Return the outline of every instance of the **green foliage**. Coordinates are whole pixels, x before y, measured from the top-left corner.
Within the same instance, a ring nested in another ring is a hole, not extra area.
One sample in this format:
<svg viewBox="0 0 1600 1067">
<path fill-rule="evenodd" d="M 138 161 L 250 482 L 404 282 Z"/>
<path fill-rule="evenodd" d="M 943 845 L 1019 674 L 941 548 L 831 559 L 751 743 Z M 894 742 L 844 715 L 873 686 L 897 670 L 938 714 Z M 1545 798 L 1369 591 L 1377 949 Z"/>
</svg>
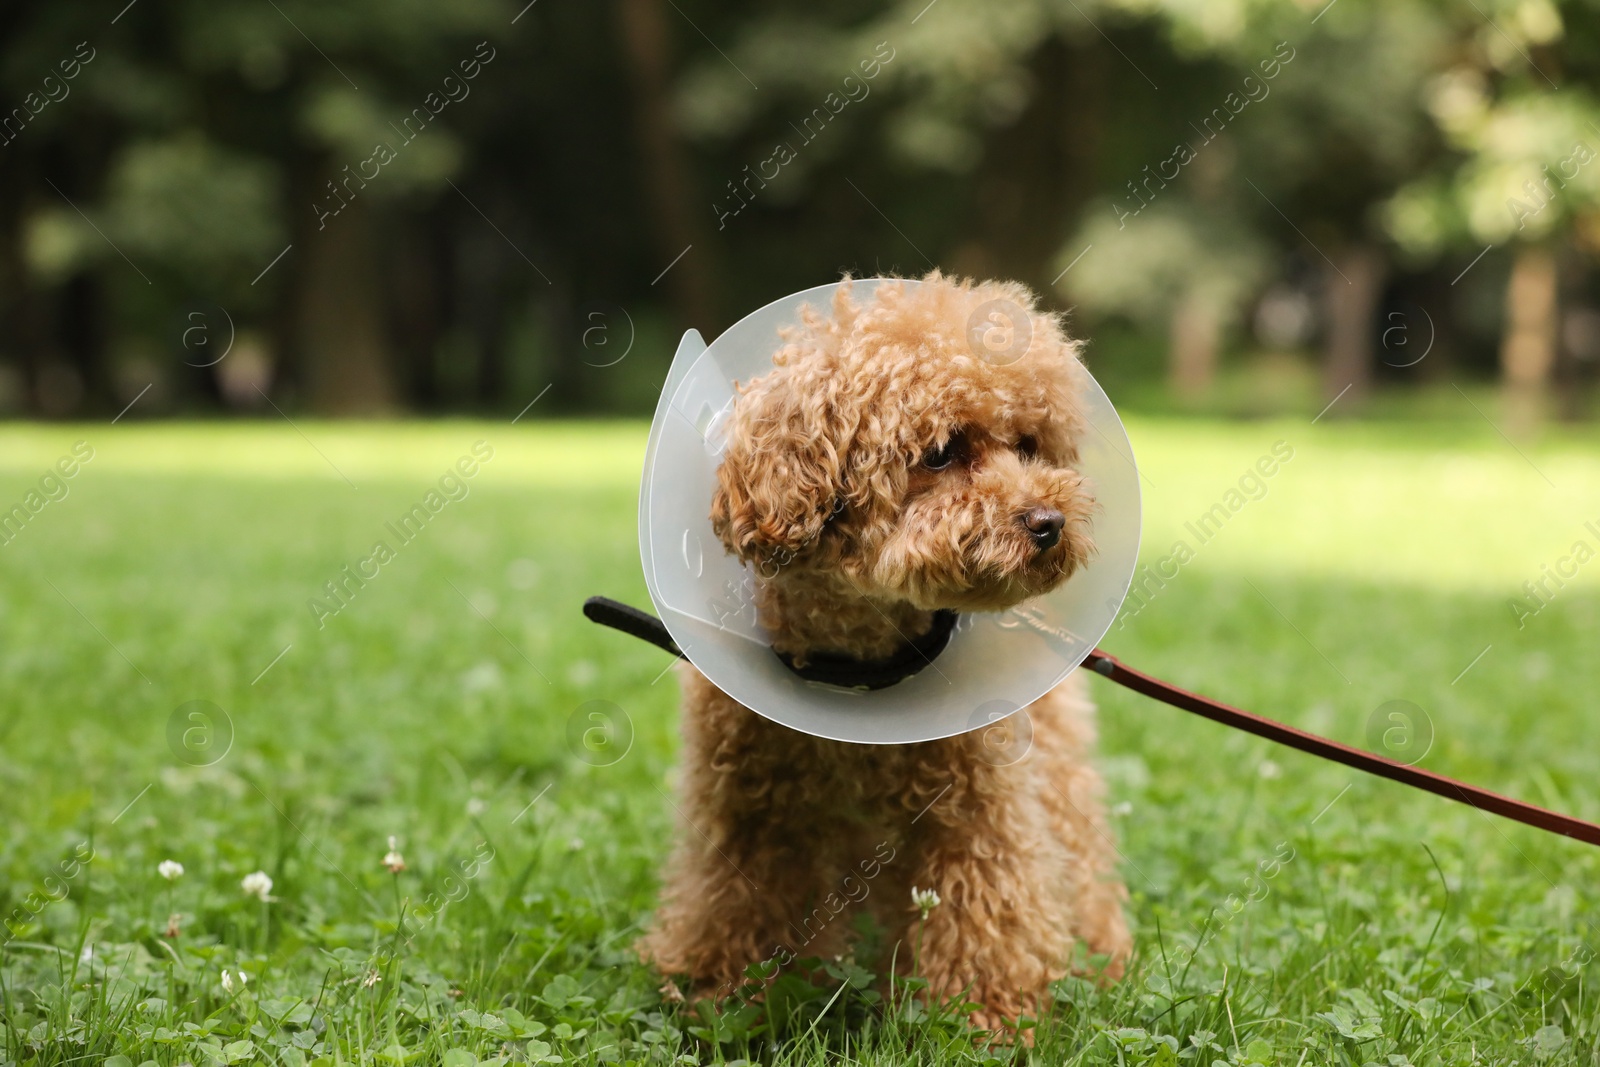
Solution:
<svg viewBox="0 0 1600 1067">
<path fill-rule="evenodd" d="M 110 228 L 127 252 L 160 261 L 186 274 L 193 285 L 217 275 L 235 275 L 247 282 L 263 261 L 282 247 L 284 231 L 279 209 L 278 170 L 263 160 L 232 152 L 191 132 L 170 139 L 130 145 L 109 178 Z M 84 243 L 99 250 L 103 245 L 85 234 Z"/>
<path fill-rule="evenodd" d="M 1390 226 L 1400 244 L 1413 254 L 1435 252 L 1455 240 L 1497 243 L 1510 239 L 1536 242 L 1571 229 L 1573 221 L 1600 208 L 1600 138 L 1594 126 L 1600 110 L 1587 92 L 1578 88 L 1561 94 L 1529 93 L 1491 102 L 1482 75 L 1469 69 L 1443 75 L 1434 89 L 1432 105 L 1442 125 L 1465 157 L 1457 169 L 1446 176 L 1430 175 L 1398 193 L 1389 210 Z"/>
<path fill-rule="evenodd" d="M 1235 313 L 1247 296 L 1253 292 L 1268 271 L 1268 250 L 1240 220 L 1197 209 L 1192 203 L 1160 199 L 1123 224 L 1109 206 L 1095 205 L 1084 228 L 1063 248 L 1061 268 L 1075 267 L 1063 275 L 1062 288 L 1070 301 L 1093 313 L 1125 316 L 1146 326 L 1163 327 L 1174 306 L 1185 297 L 1196 297 L 1223 310 L 1225 316 Z M 1081 271 L 1070 260 L 1082 252 Z"/>
</svg>

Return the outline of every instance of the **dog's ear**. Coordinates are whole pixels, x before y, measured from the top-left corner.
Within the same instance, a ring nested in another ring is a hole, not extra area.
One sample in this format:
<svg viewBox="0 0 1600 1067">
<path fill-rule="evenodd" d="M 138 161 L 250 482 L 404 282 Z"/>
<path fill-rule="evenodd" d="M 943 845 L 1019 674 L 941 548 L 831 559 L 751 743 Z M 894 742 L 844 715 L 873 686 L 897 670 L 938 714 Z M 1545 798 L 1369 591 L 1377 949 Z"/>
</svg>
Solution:
<svg viewBox="0 0 1600 1067">
<path fill-rule="evenodd" d="M 816 542 L 843 499 L 843 475 L 854 427 L 846 423 L 836 394 L 841 378 L 809 363 L 785 366 L 751 383 L 737 402 L 727 425 L 723 459 L 718 471 L 711 515 L 714 530 L 729 550 L 745 561 L 783 566 Z"/>
</svg>

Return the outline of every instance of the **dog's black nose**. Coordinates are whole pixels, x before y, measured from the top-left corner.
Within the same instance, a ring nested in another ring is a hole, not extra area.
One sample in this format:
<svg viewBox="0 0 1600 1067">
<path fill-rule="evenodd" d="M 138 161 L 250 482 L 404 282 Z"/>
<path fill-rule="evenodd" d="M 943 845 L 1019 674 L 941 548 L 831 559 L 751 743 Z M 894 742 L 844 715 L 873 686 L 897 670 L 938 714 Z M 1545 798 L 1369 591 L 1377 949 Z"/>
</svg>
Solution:
<svg viewBox="0 0 1600 1067">
<path fill-rule="evenodd" d="M 1019 519 L 1027 529 L 1039 550 L 1046 550 L 1058 544 L 1065 521 L 1065 516 L 1058 510 L 1042 507 L 1035 507 L 1024 513 Z"/>
</svg>

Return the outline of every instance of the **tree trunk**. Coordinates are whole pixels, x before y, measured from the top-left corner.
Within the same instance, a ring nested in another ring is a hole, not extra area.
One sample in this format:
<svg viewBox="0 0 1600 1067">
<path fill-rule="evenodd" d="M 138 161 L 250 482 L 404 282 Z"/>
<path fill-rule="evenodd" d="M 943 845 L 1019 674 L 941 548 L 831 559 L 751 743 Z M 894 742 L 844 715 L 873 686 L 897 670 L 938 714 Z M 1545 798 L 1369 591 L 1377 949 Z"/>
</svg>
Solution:
<svg viewBox="0 0 1600 1067">
<path fill-rule="evenodd" d="M 444 323 L 450 320 L 447 304 L 450 295 L 447 272 L 440 267 L 449 261 L 450 245 L 440 238 L 439 212 L 435 210 L 398 228 L 386 257 L 389 262 L 386 283 L 392 295 L 396 379 L 410 409 L 432 411 L 438 408 L 433 364 L 438 350 Z"/>
<path fill-rule="evenodd" d="M 1201 399 L 1214 382 L 1222 331 L 1222 317 L 1215 301 L 1191 289 L 1180 301 L 1173 313 L 1170 325 L 1169 366 L 1169 384 L 1174 395 L 1185 402 Z"/>
<path fill-rule="evenodd" d="M 26 190 L 30 179 L 36 180 L 31 166 L 11 158 L 6 168 L 0 168 L 0 361 L 13 363 L 21 393 L 20 405 L 32 413 L 38 411 L 38 392 L 47 334 L 44 314 L 47 304 L 43 295 L 37 290 L 27 266 L 24 245 L 23 220 L 27 203 Z"/>
<path fill-rule="evenodd" d="M 1501 364 L 1509 421 L 1516 429 L 1527 430 L 1542 416 L 1556 353 L 1559 272 L 1554 255 L 1547 247 L 1523 246 L 1517 251 L 1508 283 L 1506 297 L 1506 324 L 1501 347 Z"/>
<path fill-rule="evenodd" d="M 1328 404 L 1340 397 L 1340 406 L 1348 412 L 1358 407 L 1370 391 L 1374 356 L 1374 324 L 1383 288 L 1385 265 L 1381 251 L 1369 244 L 1352 244 L 1337 250 L 1332 263 L 1324 274 L 1324 309 L 1326 318 L 1323 398 Z"/>
<path fill-rule="evenodd" d="M 335 216 L 326 217 L 324 229 L 310 233 L 298 282 L 298 322 L 302 376 L 309 408 L 322 415 L 385 414 L 397 406 L 390 349 L 386 337 L 384 310 L 369 201 L 358 194 Z"/>
<path fill-rule="evenodd" d="M 131 394 L 125 398 L 119 396 L 108 367 L 107 344 L 106 300 L 101 279 L 96 272 L 89 271 L 74 276 L 65 283 L 61 296 L 60 322 L 56 334 L 69 358 L 69 366 L 79 379 L 81 391 L 79 403 L 62 414 L 69 414 L 80 408 L 99 411 L 116 410 L 121 401 L 132 400 Z"/>
<path fill-rule="evenodd" d="M 1079 44 L 1048 36 L 1027 63 L 1035 91 L 1016 121 L 987 133 L 970 207 L 958 230 L 968 238 L 938 259 L 959 273 L 972 276 L 1018 278 L 1048 293 L 1062 277 L 1058 257 L 1075 257 L 1083 248 L 1063 248 L 1066 233 L 1095 189 L 1106 115 L 1106 52 L 1099 38 Z M 1059 289 L 1049 295 L 1061 300 Z"/>
<path fill-rule="evenodd" d="M 678 139 L 671 109 L 669 35 L 662 0 L 620 0 L 618 11 L 624 53 L 635 95 L 635 124 L 645 188 L 668 290 L 688 324 L 710 336 L 723 325 L 716 319 L 709 262 L 711 250 L 708 237 L 689 202 L 688 168 Z M 701 210 L 710 212 L 709 201 Z"/>
</svg>

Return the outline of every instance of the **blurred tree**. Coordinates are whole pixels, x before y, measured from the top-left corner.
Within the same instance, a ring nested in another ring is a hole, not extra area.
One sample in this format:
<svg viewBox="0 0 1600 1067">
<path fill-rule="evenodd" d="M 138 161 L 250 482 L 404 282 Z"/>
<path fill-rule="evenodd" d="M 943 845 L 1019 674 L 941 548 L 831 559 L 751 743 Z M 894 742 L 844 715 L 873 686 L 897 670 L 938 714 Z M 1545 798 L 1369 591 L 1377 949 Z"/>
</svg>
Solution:
<svg viewBox="0 0 1600 1067">
<path fill-rule="evenodd" d="M 248 315 L 275 314 L 277 343 L 316 409 L 334 413 L 392 408 L 397 400 L 382 274 L 385 230 L 411 220 L 395 203 L 437 194 L 460 165 L 462 149 L 444 109 L 463 105 L 487 56 L 475 43 L 504 28 L 512 15 L 506 4 L 484 0 L 449 5 L 352 3 L 335 8 L 286 0 L 261 6 L 190 3 L 130 7 L 114 26 L 99 12 L 33 4 L 12 8 L 17 33 L 8 38 L 5 88 L 17 95 L 56 57 L 80 61 L 76 96 L 64 99 L 7 145 L 7 175 L 55 183 L 62 195 L 42 205 L 23 195 L 3 231 L 12 241 L 2 260 L 11 270 L 71 293 L 79 278 L 97 282 L 120 255 L 133 270 L 109 274 L 119 310 L 151 335 L 162 336 L 166 308 L 197 295 Z M 269 263 L 292 247 L 293 265 L 256 288 Z M 35 332 L 21 321 L 15 337 Z M 160 292 L 136 296 L 139 284 Z"/>
<path fill-rule="evenodd" d="M 1497 5 L 1486 22 L 1460 21 L 1454 62 L 1428 86 L 1428 109 L 1452 149 L 1451 155 L 1401 188 L 1387 204 L 1386 221 L 1398 241 L 1418 261 L 1437 261 L 1447 253 L 1481 257 L 1498 245 L 1512 249 L 1500 353 L 1502 376 L 1514 423 L 1526 427 L 1544 407 L 1558 354 L 1561 245 L 1574 241 L 1585 243 L 1591 256 L 1600 246 L 1600 108 L 1586 87 L 1562 87 L 1554 80 L 1570 67 L 1578 75 L 1600 73 L 1600 48 L 1591 26 L 1568 42 L 1561 12 L 1542 1 Z M 1460 273 L 1464 274 L 1479 262 L 1475 258 Z"/>
<path fill-rule="evenodd" d="M 1142 20 L 1113 11 L 1101 0 L 1028 0 L 999 7 L 976 0 L 903 0 L 842 13 L 794 2 L 750 12 L 725 30 L 684 9 L 719 44 L 686 68 L 676 97 L 681 126 L 711 175 L 706 211 L 726 260 L 759 266 L 753 274 L 722 279 L 746 308 L 839 271 L 923 273 L 934 266 L 974 275 L 1006 275 L 1048 290 L 1056 250 L 1096 186 L 1107 132 L 1117 126 L 1111 90 L 1127 69 L 1115 50 L 1165 52 Z M 1108 44 L 1090 19 L 1117 17 L 1120 43 Z"/>
<path fill-rule="evenodd" d="M 668 26 L 662 0 L 618 0 L 617 19 L 636 99 L 635 129 L 641 158 L 645 161 L 644 185 L 651 207 L 658 250 L 663 264 L 676 268 L 670 284 L 688 323 L 706 330 L 720 329 L 721 321 L 715 314 L 710 273 L 705 264 L 710 253 L 702 214 L 690 205 L 689 166 L 679 137 L 677 119 L 670 106 L 672 34 Z M 697 242 L 701 248 L 700 256 L 688 258 Z"/>
<path fill-rule="evenodd" d="M 82 319 L 99 315 L 99 285 L 68 286 L 74 263 L 113 254 L 65 198 L 84 196 L 84 183 L 74 179 L 104 163 L 109 132 L 105 123 L 76 116 L 92 82 L 86 71 L 98 60 L 97 75 L 109 65 L 90 39 L 100 37 L 104 19 L 78 6 L 7 5 L 0 13 L 0 41 L 6 42 L 0 69 L 0 269 L 0 353 L 21 372 L 16 387 L 35 409 L 59 415 L 71 409 L 86 390 L 97 398 L 108 398 L 109 389 L 93 344 L 97 332 Z M 42 226 L 39 213 L 58 210 L 71 214 L 70 223 Z M 81 327 L 75 333 L 64 328 L 70 302 Z"/>
<path fill-rule="evenodd" d="M 1202 210 L 1176 194 L 1142 209 L 1137 218 L 1119 223 L 1112 203 L 1096 204 L 1086 223 L 1060 254 L 1084 257 L 1078 263 L 1061 262 L 1063 292 L 1091 313 L 1123 315 L 1135 323 L 1168 331 L 1168 380 L 1177 396 L 1192 401 L 1203 398 L 1213 382 L 1224 331 L 1235 322 L 1244 300 L 1264 279 L 1270 259 L 1266 246 L 1238 219 Z"/>
<path fill-rule="evenodd" d="M 1195 5 L 1179 0 L 1123 0 L 1130 9 L 1155 13 L 1177 52 L 1201 53 L 1231 69 L 1231 76 L 1205 94 L 1182 101 L 1167 118 L 1179 148 L 1146 161 L 1164 181 L 1149 184 L 1149 169 L 1135 173 L 1133 197 L 1122 196 L 1122 211 L 1138 213 L 1142 196 L 1173 197 L 1166 184 L 1188 185 L 1195 209 L 1228 217 L 1229 232 L 1208 238 L 1200 260 L 1216 262 L 1231 254 L 1215 242 L 1249 248 L 1248 233 L 1272 234 L 1283 248 L 1307 247 L 1325 266 L 1322 278 L 1325 394 L 1354 406 L 1369 388 L 1387 253 L 1372 209 L 1436 152 L 1420 102 L 1420 88 L 1447 40 L 1434 7 L 1420 0 L 1292 5 L 1244 2 L 1224 5 Z M 1229 285 L 1207 279 L 1208 271 L 1198 266 L 1193 273 L 1206 287 L 1179 303 L 1173 320 L 1185 323 L 1170 363 L 1174 389 L 1185 394 L 1207 379 L 1189 368 L 1205 366 L 1205 358 L 1185 356 L 1185 344 L 1208 352 L 1217 342 L 1198 340 L 1238 313 L 1236 306 L 1264 276 L 1260 270 Z M 1129 235 L 1146 219 L 1124 217 Z M 1061 256 L 1077 253 L 1070 242 Z"/>
<path fill-rule="evenodd" d="M 278 275 L 288 287 L 287 306 L 280 321 L 279 337 L 291 353 L 309 407 L 334 414 L 392 410 L 398 403 L 397 367 L 385 290 L 386 261 L 406 245 L 393 239 L 393 230 L 415 224 L 413 211 L 397 210 L 400 203 L 425 203 L 440 194 L 460 169 L 464 148 L 453 127 L 485 83 L 512 74 L 492 66 L 498 50 L 486 38 L 500 35 L 515 12 L 497 0 L 473 0 L 445 5 L 357 0 L 334 7 L 297 0 L 276 0 L 266 7 L 189 4 L 177 33 L 184 66 L 209 82 L 224 103 L 213 109 L 212 136 L 250 141 L 282 167 L 294 268 Z M 262 90 L 277 98 L 275 122 L 244 132 L 226 121 L 244 117 Z M 276 250 L 256 260 L 262 270 Z"/>
</svg>

